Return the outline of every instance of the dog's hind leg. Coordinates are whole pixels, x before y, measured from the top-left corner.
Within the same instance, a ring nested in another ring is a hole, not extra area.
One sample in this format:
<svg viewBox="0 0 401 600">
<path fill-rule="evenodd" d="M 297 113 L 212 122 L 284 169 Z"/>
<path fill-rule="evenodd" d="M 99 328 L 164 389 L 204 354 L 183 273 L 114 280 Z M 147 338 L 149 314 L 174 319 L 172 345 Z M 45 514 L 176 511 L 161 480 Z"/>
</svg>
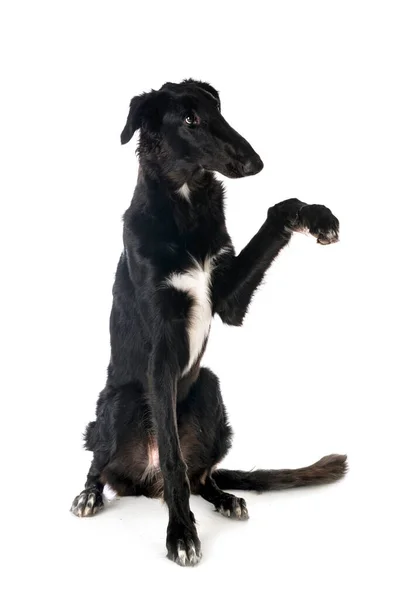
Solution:
<svg viewBox="0 0 401 600">
<path fill-rule="evenodd" d="M 248 512 L 244 498 L 239 498 L 221 490 L 214 481 L 212 476 L 208 475 L 201 482 L 199 489 L 199 494 L 206 500 L 215 506 L 216 511 L 227 517 L 240 520 L 245 520 L 249 518 Z"/>
<path fill-rule="evenodd" d="M 103 491 L 105 483 L 120 495 L 139 495 L 144 493 L 141 481 L 141 475 L 147 463 L 147 444 L 151 430 L 151 425 L 147 400 L 140 385 L 136 380 L 123 386 L 116 387 L 110 384 L 101 392 L 97 406 L 96 421 L 89 423 L 85 433 L 85 448 L 93 453 L 93 460 L 88 473 L 84 489 L 73 501 L 71 511 L 77 516 L 81 517 L 94 516 L 103 506 Z"/>
<path fill-rule="evenodd" d="M 93 459 L 87 477 L 84 489 L 74 500 L 70 510 L 77 516 L 81 517 L 94 516 L 103 506 L 103 495 L 104 484 L 101 479 L 102 472 L 109 462 L 116 449 L 117 431 L 116 421 L 118 408 L 121 402 L 130 393 L 123 388 L 115 388 L 106 384 L 105 389 L 100 393 L 97 405 L 96 421 L 89 423 L 84 436 L 86 449 L 93 452 Z"/>
<path fill-rule="evenodd" d="M 248 513 L 245 501 L 231 494 L 222 491 L 215 482 L 212 475 L 213 467 L 223 459 L 231 444 L 232 431 L 229 425 L 221 393 L 218 379 L 214 373 L 206 368 L 202 368 L 196 381 L 192 387 L 186 400 L 178 406 L 178 423 L 182 450 L 187 463 L 192 493 L 198 494 L 213 505 L 218 512 L 227 517 L 243 520 L 248 518 Z"/>
<path fill-rule="evenodd" d="M 81 517 L 93 516 L 104 506 L 103 501 L 103 493 L 104 485 L 100 479 L 101 473 L 108 461 L 108 457 L 105 453 L 95 452 L 87 477 L 84 490 L 75 498 L 70 509 L 76 516 Z"/>
</svg>

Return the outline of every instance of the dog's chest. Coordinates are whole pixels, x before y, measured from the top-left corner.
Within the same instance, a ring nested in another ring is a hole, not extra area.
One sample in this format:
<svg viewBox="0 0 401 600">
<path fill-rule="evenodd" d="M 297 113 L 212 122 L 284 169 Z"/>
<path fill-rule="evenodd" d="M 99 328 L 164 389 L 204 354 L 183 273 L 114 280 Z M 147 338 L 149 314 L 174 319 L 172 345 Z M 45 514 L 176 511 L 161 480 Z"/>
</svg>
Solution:
<svg viewBox="0 0 401 600">
<path fill-rule="evenodd" d="M 187 329 L 189 352 L 189 361 L 182 374 L 187 373 L 201 353 L 204 345 L 209 333 L 212 317 L 212 310 L 210 293 L 211 291 L 211 276 L 213 268 L 213 258 L 207 258 L 201 263 L 193 260 L 193 266 L 184 272 L 174 273 L 168 278 L 168 283 L 176 289 L 187 293 L 192 302 L 188 318 Z"/>
</svg>

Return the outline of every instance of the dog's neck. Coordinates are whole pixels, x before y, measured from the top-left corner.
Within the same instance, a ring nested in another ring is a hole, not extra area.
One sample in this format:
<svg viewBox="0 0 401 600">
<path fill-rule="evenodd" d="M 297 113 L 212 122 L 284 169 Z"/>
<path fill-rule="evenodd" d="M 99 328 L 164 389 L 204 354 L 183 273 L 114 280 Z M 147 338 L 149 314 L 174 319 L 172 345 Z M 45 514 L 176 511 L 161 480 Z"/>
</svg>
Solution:
<svg viewBox="0 0 401 600">
<path fill-rule="evenodd" d="M 173 222 L 181 234 L 187 235 L 187 233 L 196 230 L 200 225 L 220 219 L 224 219 L 223 186 L 215 177 L 214 172 L 198 169 L 191 173 L 180 171 L 175 171 L 164 174 L 160 169 L 150 168 L 141 159 L 138 177 L 137 188 L 130 207 L 126 214 L 126 222 L 136 214 L 143 214 L 152 215 L 152 223 L 159 223 L 162 228 L 168 230 Z"/>
<path fill-rule="evenodd" d="M 161 187 L 168 190 L 172 196 L 191 203 L 191 198 L 195 192 L 206 189 L 216 181 L 213 173 L 202 168 L 196 165 L 183 164 L 178 161 L 171 164 L 164 162 L 159 162 L 154 160 L 150 161 L 141 159 L 140 161 L 139 178 L 147 178 Z"/>
</svg>

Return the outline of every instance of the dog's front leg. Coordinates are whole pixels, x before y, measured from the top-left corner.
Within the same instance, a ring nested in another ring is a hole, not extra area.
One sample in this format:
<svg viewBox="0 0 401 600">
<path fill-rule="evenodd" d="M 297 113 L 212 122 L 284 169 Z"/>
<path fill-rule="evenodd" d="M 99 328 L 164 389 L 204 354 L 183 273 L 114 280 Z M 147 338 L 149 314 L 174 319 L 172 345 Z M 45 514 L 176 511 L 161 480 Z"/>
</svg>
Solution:
<svg viewBox="0 0 401 600">
<path fill-rule="evenodd" d="M 154 351 L 151 363 L 150 376 L 150 385 L 152 413 L 157 432 L 157 437 L 159 450 L 160 464 L 164 480 L 164 499 L 168 507 L 169 517 L 166 545 L 169 558 L 182 566 L 192 566 L 198 563 L 201 557 L 201 547 L 195 526 L 195 520 L 189 506 L 190 488 L 187 473 L 187 468 L 181 452 L 178 434 L 176 412 L 177 379 L 179 372 L 178 362 L 172 342 L 174 338 L 171 333 L 161 336 Z"/>
<path fill-rule="evenodd" d="M 321 205 L 308 205 L 296 199 L 290 199 L 279 203 L 269 209 L 266 221 L 258 232 L 237 257 L 229 254 L 223 255 L 214 273 L 212 298 L 213 302 L 213 311 L 218 313 L 224 322 L 231 325 L 241 325 L 253 295 L 262 280 L 265 273 L 279 253 L 282 248 L 287 245 L 293 232 L 301 231 L 311 233 L 320 244 L 329 244 L 338 241 L 339 222 L 329 209 Z"/>
</svg>

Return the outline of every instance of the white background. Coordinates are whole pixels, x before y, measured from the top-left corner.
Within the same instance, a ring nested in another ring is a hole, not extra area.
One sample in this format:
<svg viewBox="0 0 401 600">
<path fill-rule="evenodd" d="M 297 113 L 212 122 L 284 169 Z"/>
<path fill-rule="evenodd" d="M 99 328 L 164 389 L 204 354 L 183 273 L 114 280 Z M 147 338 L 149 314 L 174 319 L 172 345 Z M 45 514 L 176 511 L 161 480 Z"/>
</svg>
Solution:
<svg viewBox="0 0 401 600">
<path fill-rule="evenodd" d="M 5 2 L 1 17 L 2 90 L 1 94 L 2 312 L 3 372 L 2 395 L 2 546 L 7 558 L 4 598 L 38 598 L 187 597 L 338 598 L 399 598 L 400 524 L 399 364 L 400 314 L 400 166 L 401 162 L 400 25 L 397 2 L 148 2 Z M 196 569 L 183 569 L 164 559 L 167 511 L 160 501 L 134 497 L 113 502 L 96 519 L 77 519 L 68 512 L 71 501 L 82 488 L 91 456 L 82 450 L 81 432 L 94 413 L 97 396 L 104 384 L 108 359 L 108 320 L 114 271 L 122 247 L 120 219 L 131 198 L 137 176 L 136 144 L 118 145 L 131 96 L 185 77 L 203 78 L 220 90 L 224 117 L 259 151 L 266 168 L 257 177 L 227 182 L 227 224 L 239 251 L 260 227 L 270 205 L 290 197 L 328 205 L 341 220 L 341 244 L 320 248 L 313 239 L 298 234 L 276 261 L 257 295 L 242 329 L 228 328 L 216 318 L 204 362 L 218 373 L 236 437 L 225 466 L 237 468 L 304 466 L 333 451 L 349 454 L 350 472 L 343 482 L 324 488 L 246 496 L 251 517 L 248 523 L 228 522 L 200 498 L 192 498 L 205 558 Z"/>
</svg>

